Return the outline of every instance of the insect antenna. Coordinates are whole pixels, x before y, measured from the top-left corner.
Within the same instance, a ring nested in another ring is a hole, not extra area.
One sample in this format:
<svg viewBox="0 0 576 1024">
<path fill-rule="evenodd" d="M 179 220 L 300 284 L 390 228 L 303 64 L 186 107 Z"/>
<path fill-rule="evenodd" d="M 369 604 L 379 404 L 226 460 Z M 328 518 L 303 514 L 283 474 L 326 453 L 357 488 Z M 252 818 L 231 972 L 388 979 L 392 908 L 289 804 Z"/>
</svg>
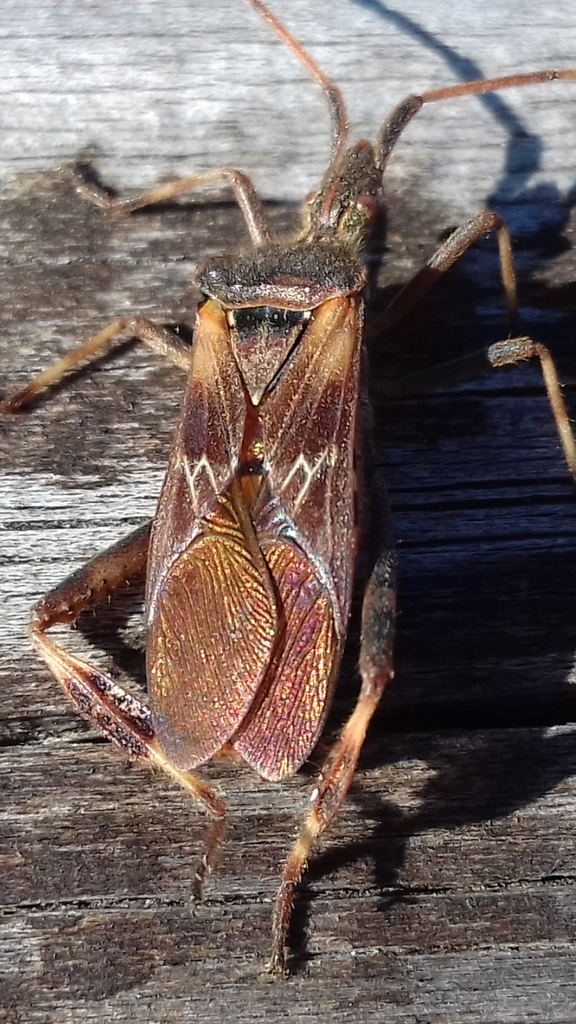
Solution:
<svg viewBox="0 0 576 1024">
<path fill-rule="evenodd" d="M 291 34 L 277 17 L 259 0 L 246 0 L 275 32 L 280 39 L 298 59 L 310 75 L 321 87 L 326 97 L 328 103 L 332 125 L 332 161 L 335 162 L 341 154 L 348 138 L 349 123 L 343 98 L 340 90 L 325 74 L 300 43 Z"/>
<path fill-rule="evenodd" d="M 527 85 L 556 81 L 572 80 L 576 78 L 576 69 L 556 69 L 552 68 L 539 71 L 466 82 L 416 95 L 409 96 L 398 105 L 384 123 L 379 133 L 377 149 L 379 167 L 383 170 L 389 156 L 407 125 L 420 110 L 424 104 L 446 100 L 468 95 L 479 95 Z"/>
</svg>

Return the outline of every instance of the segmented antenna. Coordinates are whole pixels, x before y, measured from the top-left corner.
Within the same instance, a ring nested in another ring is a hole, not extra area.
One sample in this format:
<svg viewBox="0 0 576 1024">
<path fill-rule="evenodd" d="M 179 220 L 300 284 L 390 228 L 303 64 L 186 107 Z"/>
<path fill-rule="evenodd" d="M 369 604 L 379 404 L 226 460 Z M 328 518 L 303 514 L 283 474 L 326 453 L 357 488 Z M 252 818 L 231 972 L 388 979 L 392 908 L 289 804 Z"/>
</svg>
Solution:
<svg viewBox="0 0 576 1024">
<path fill-rule="evenodd" d="M 310 75 L 321 87 L 327 99 L 332 126 L 332 161 L 335 162 L 340 155 L 347 139 L 349 126 L 346 109 L 342 95 L 337 86 L 330 80 L 298 41 L 291 34 L 278 18 L 269 10 L 261 0 L 245 0 L 253 8 L 274 31 L 280 39 L 298 59 Z"/>
</svg>

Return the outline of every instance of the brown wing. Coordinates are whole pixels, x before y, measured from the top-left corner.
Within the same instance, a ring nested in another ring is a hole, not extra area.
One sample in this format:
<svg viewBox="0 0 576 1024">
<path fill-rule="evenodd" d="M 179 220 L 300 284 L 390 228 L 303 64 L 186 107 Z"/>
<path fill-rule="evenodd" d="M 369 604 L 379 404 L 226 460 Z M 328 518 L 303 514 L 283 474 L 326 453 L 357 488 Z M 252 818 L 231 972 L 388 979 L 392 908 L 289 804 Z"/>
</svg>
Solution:
<svg viewBox="0 0 576 1024">
<path fill-rule="evenodd" d="M 325 304 L 316 314 L 280 384 L 260 410 L 271 487 L 285 511 L 284 526 L 293 539 L 279 536 L 282 516 L 270 533 L 257 520 L 254 525 L 277 588 L 280 620 L 225 492 L 239 453 L 244 413 L 238 393 L 241 389 L 227 343 L 225 322 L 213 338 L 210 329 L 200 333 L 199 371 L 193 368 L 185 418 L 175 446 L 165 490 L 178 510 L 161 511 L 152 544 L 152 555 L 163 555 L 165 572 L 153 574 L 149 592 L 151 612 L 149 672 L 154 716 L 162 746 L 177 766 L 188 769 L 211 757 L 228 739 L 263 776 L 274 779 L 293 772 L 310 752 L 322 727 L 330 690 L 339 662 L 347 618 L 354 551 L 354 436 L 359 338 L 357 300 L 339 299 Z M 201 397 L 202 416 L 196 420 L 192 396 Z"/>
<path fill-rule="evenodd" d="M 155 724 L 163 750 L 179 768 L 192 768 L 206 761 L 224 745 L 242 722 L 262 682 L 270 657 L 276 634 L 276 615 L 241 535 L 218 537 L 211 533 L 197 539 L 176 561 L 162 589 L 150 637 L 154 653 L 149 672 Z"/>
<path fill-rule="evenodd" d="M 209 301 L 199 310 L 195 332 L 192 367 L 177 434 L 174 440 L 152 532 L 147 581 L 147 605 L 149 620 L 154 617 L 157 592 L 170 570 L 171 565 L 195 537 L 202 519 L 215 508 L 219 496 L 225 489 L 235 469 L 242 441 L 245 416 L 244 391 L 230 347 L 228 326 L 223 312 L 217 303 Z"/>
<path fill-rule="evenodd" d="M 264 777 L 276 780 L 297 770 L 313 748 L 322 729 L 340 660 L 348 618 L 355 556 L 354 473 L 356 408 L 358 399 L 360 333 L 359 300 L 343 298 L 325 303 L 316 313 L 286 373 L 262 409 L 264 448 L 270 463 L 270 483 L 286 513 L 282 542 L 273 539 L 265 524 L 256 523 L 261 545 L 278 589 L 283 632 L 274 657 L 255 702 L 233 740 L 234 747 Z"/>
<path fill-rule="evenodd" d="M 180 426 L 172 451 L 151 542 L 148 585 L 148 673 L 152 711 L 161 747 L 179 768 L 191 768 L 212 756 L 239 726 L 258 689 L 267 666 L 276 633 L 276 608 L 272 608 L 261 575 L 254 564 L 233 509 L 224 496 L 237 464 L 245 421 L 245 400 L 236 365 L 230 352 L 226 319 L 216 303 L 207 303 L 199 313 L 191 375 Z"/>
<path fill-rule="evenodd" d="M 341 631 L 345 631 L 349 612 L 356 545 L 355 516 L 355 454 L 361 342 L 361 299 L 357 296 L 326 301 L 317 311 L 280 383 L 263 405 L 261 414 L 264 436 L 264 447 L 270 463 L 270 484 L 300 534 L 300 543 L 316 563 L 322 562 L 334 588 Z"/>
<path fill-rule="evenodd" d="M 283 614 L 283 633 L 256 699 L 231 743 L 263 777 L 275 781 L 295 772 L 313 749 L 325 719 L 334 672 L 338 666 L 341 646 L 335 627 L 332 600 L 310 562 L 288 544 L 273 544 L 263 549 L 276 583 Z"/>
</svg>

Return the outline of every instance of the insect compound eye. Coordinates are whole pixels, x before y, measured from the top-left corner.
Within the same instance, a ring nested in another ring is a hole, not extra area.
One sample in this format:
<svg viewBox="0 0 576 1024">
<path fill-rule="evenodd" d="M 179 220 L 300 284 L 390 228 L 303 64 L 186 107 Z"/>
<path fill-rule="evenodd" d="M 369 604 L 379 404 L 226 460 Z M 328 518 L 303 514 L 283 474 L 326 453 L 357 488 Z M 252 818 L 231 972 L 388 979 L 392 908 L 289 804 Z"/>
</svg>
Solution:
<svg viewBox="0 0 576 1024">
<path fill-rule="evenodd" d="M 373 221 L 377 218 L 380 212 L 380 204 L 376 196 L 367 194 L 359 197 L 357 203 L 358 208 L 360 213 L 364 215 L 368 220 Z"/>
</svg>

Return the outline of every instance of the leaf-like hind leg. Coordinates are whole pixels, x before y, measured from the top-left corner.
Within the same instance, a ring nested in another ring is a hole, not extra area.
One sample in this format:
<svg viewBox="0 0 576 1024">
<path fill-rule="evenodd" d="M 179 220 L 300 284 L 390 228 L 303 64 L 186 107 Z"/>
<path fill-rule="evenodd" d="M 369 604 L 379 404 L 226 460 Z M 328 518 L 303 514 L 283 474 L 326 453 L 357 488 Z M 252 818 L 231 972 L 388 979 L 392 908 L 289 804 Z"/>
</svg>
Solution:
<svg viewBox="0 0 576 1024">
<path fill-rule="evenodd" d="M 329 754 L 311 798 L 311 807 L 285 863 L 273 913 L 272 931 L 273 937 L 272 953 L 269 968 L 272 973 L 286 973 L 286 947 L 293 907 L 295 889 L 306 867 L 311 850 L 318 837 L 336 817 L 345 798 L 353 778 L 368 726 L 387 684 L 393 677 L 393 647 L 396 594 L 394 554 L 389 523 L 388 504 L 384 485 L 379 476 L 373 480 L 373 538 L 378 551 L 364 595 L 359 668 L 362 682 L 356 706 Z"/>
<path fill-rule="evenodd" d="M 200 898 L 203 884 L 211 869 L 225 830 L 225 807 L 212 788 L 193 773 L 175 768 L 166 757 L 156 739 L 150 711 L 146 705 L 131 695 L 98 669 L 68 653 L 48 636 L 46 631 L 57 623 L 72 623 L 82 613 L 104 599 L 125 582 L 142 572 L 146 565 L 151 525 L 146 524 L 121 542 L 98 555 L 84 567 L 42 598 L 33 609 L 31 624 L 31 641 L 80 714 L 131 757 L 158 765 L 194 797 L 212 819 L 195 874 L 193 887 L 194 895 Z"/>
</svg>

